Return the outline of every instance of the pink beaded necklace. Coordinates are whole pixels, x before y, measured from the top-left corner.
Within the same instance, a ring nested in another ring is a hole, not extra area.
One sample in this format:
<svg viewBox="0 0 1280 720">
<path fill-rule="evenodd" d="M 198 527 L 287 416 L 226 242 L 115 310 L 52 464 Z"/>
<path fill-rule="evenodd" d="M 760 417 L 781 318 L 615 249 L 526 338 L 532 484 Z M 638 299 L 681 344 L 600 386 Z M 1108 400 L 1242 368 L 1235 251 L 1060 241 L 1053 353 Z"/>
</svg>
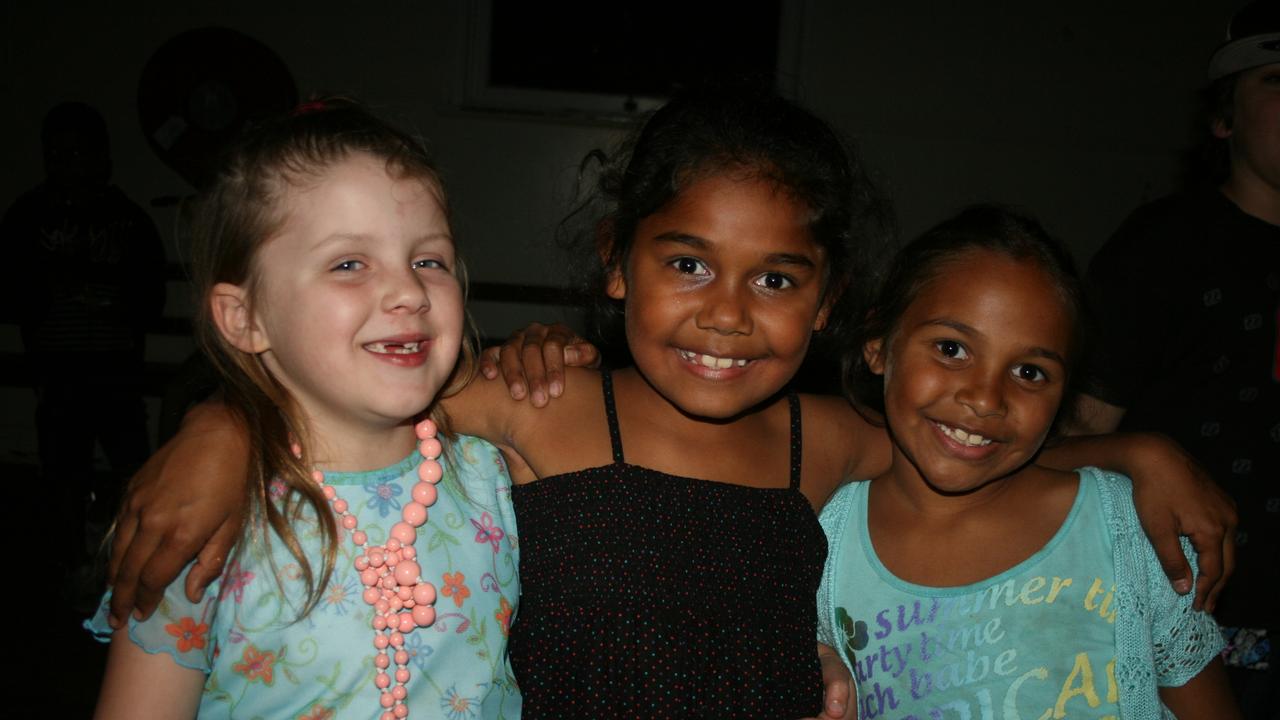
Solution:
<svg viewBox="0 0 1280 720">
<path fill-rule="evenodd" d="M 426 523 L 428 507 L 437 501 L 436 485 L 442 477 L 442 468 L 437 459 L 442 451 L 435 423 L 428 418 L 414 426 L 423 460 L 417 470 L 419 480 L 411 490 L 412 500 L 402 508 L 402 521 L 394 524 L 384 545 L 367 546 L 367 534 L 358 528 L 356 517 L 350 513 L 348 502 L 340 498 L 332 486 L 325 484 L 323 472 L 313 471 L 312 476 L 338 516 L 340 525 L 350 533 L 354 544 L 364 550 L 355 558 L 354 565 L 365 588 L 362 598 L 374 608 L 373 620 L 376 676 L 373 681 L 380 692 L 381 720 L 401 720 L 409 716 L 406 685 L 410 677 L 408 651 L 404 649 L 404 635 L 418 627 L 431 626 L 435 620 L 436 588 L 422 578 L 414 544 L 417 528 Z M 301 446 L 293 444 L 294 455 L 301 457 Z M 388 673 L 393 658 L 396 665 L 393 675 Z M 388 656 L 388 647 L 393 648 L 394 658 Z"/>
</svg>

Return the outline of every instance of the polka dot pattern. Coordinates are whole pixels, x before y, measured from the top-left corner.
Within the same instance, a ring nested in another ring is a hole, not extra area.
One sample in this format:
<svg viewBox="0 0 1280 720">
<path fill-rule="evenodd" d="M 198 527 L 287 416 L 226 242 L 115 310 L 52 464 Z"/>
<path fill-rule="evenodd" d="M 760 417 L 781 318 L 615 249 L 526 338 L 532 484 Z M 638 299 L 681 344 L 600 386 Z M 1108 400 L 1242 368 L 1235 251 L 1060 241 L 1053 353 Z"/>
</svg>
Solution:
<svg viewBox="0 0 1280 720">
<path fill-rule="evenodd" d="M 609 378 L 605 373 L 605 397 L 616 462 L 515 487 L 513 497 L 522 538 L 521 604 L 510 638 L 511 659 L 524 697 L 523 717 L 796 717 L 816 715 L 821 705 L 821 678 L 815 651 L 816 624 L 815 597 L 826 552 L 825 538 L 807 501 L 798 489 L 800 462 L 799 398 L 791 397 L 791 487 L 763 489 L 674 476 L 624 462 Z"/>
</svg>

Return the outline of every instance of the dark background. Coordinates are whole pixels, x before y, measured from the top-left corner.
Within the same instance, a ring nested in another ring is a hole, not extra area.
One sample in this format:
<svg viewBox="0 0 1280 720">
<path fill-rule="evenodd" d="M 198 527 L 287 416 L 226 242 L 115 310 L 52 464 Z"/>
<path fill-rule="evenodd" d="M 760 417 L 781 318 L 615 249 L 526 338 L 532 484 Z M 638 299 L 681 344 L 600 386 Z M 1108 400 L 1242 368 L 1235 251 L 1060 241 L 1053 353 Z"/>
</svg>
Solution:
<svg viewBox="0 0 1280 720">
<path fill-rule="evenodd" d="M 1229 0 L 1086 0 L 1071 3 L 1016 0 L 965 2 L 807 0 L 781 3 L 790 33 L 778 43 L 787 89 L 857 142 L 896 198 L 903 234 L 910 237 L 965 204 L 981 201 L 1011 202 L 1041 217 L 1085 261 L 1133 207 L 1174 189 L 1183 152 L 1203 131 L 1192 120 L 1207 61 L 1237 3 Z M 273 48 L 292 72 L 300 92 L 353 93 L 398 122 L 426 135 L 442 168 L 454 206 L 454 226 L 474 281 L 501 286 L 470 305 L 485 335 L 500 336 L 531 318 L 563 317 L 566 311 L 550 303 L 515 303 L 501 285 L 562 286 L 565 262 L 551 244 L 555 226 L 570 202 L 578 163 L 589 150 L 614 144 L 627 130 L 617 119 L 564 112 L 560 97 L 535 113 L 492 109 L 477 93 L 476 39 L 488 15 L 482 2 L 387 0 L 359 7 L 345 0 L 275 3 L 247 0 L 175 3 L 0 0 L 0 206 L 5 207 L 42 177 L 38 124 L 46 111 L 61 100 L 88 101 L 104 114 L 111 134 L 116 184 L 151 212 L 174 264 L 184 259 L 176 205 L 152 205 L 154 198 L 187 196 L 193 189 L 152 153 L 137 118 L 139 72 L 158 47 L 181 31 L 212 25 L 235 29 Z M 731 66 L 735 47 L 759 51 L 736 4 L 687 1 L 629 31 L 581 23 L 557 35 L 532 23 L 512 40 L 534 61 L 577 43 L 582 47 L 632 45 L 648 58 L 698 42 L 699 32 L 688 32 L 690 14 L 725 19 L 711 55 Z M 17 327 L 0 311 L 0 469 L 7 483 L 34 483 L 34 394 L 21 375 Z M 27 619 L 55 631 L 32 659 L 62 657 L 44 671 L 73 679 L 74 692 L 35 689 L 60 696 L 44 708 L 73 718 L 89 712 L 101 658 L 65 616 L 47 617 L 38 610 Z M 184 359 L 192 345 L 179 331 L 148 336 L 148 359 L 160 368 Z M 191 311 L 185 287 L 177 278 L 169 284 L 166 316 L 179 322 Z M 11 509 L 11 513 L 57 513 L 56 506 Z M 153 424 L 159 398 L 149 399 Z"/>
</svg>

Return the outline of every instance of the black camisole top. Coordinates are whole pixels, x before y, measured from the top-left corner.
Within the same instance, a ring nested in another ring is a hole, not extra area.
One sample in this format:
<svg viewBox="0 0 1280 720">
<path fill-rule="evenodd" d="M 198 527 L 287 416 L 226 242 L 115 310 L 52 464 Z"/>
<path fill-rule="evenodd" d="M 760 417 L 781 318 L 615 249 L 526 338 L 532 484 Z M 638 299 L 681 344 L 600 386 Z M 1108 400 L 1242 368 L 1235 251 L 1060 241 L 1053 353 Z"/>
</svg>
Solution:
<svg viewBox="0 0 1280 720">
<path fill-rule="evenodd" d="M 512 663 L 524 696 L 524 718 L 620 717 L 637 718 L 744 717 L 791 718 L 816 715 L 821 709 L 822 682 L 816 651 L 816 594 L 826 554 L 826 540 L 811 506 L 799 490 L 801 463 L 801 418 L 799 397 L 790 395 L 790 482 L 787 488 L 760 488 L 675 476 L 625 462 L 609 373 L 605 370 L 602 382 L 614 463 L 538 480 L 512 489 L 519 530 L 521 597 L 509 644 Z"/>
</svg>

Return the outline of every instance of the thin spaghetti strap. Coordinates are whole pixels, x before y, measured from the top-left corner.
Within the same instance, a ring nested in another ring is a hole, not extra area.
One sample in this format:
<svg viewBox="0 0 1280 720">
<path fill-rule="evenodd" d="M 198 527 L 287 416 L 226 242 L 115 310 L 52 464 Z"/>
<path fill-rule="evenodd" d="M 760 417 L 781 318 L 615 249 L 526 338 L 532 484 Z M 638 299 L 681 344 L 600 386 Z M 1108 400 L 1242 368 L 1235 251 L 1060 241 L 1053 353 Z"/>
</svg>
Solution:
<svg viewBox="0 0 1280 720">
<path fill-rule="evenodd" d="M 620 464 L 625 462 L 613 393 L 611 371 L 607 368 L 602 368 L 602 383 L 607 419 L 611 442 L 614 462 Z"/>
<path fill-rule="evenodd" d="M 790 487 L 797 490 L 800 486 L 801 475 L 802 441 L 801 409 L 799 395 L 793 392 L 788 395 L 791 421 L 790 448 Z"/>
</svg>

